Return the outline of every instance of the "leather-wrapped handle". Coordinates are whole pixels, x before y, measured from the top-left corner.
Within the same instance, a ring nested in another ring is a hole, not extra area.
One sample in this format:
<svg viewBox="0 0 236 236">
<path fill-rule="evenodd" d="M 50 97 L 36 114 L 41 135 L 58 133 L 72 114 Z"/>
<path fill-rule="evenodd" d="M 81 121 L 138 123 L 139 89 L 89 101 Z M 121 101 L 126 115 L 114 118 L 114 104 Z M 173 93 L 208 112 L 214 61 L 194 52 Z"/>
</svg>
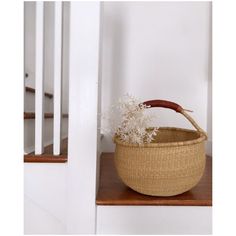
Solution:
<svg viewBox="0 0 236 236">
<path fill-rule="evenodd" d="M 173 102 L 164 100 L 148 100 L 150 101 L 143 102 L 143 104 L 152 107 L 159 107 L 171 109 L 177 112 L 182 114 L 196 129 L 199 133 L 201 133 L 207 140 L 207 135 L 205 131 L 200 128 L 199 126 L 190 115 L 185 112 L 189 110 L 186 110 L 184 109 L 179 105 Z"/>
<path fill-rule="evenodd" d="M 166 108 L 174 110 L 179 113 L 181 113 L 183 110 L 183 108 L 179 105 L 173 102 L 165 100 L 148 100 L 150 101 L 143 102 L 143 104 L 151 107 L 159 107 Z"/>
</svg>

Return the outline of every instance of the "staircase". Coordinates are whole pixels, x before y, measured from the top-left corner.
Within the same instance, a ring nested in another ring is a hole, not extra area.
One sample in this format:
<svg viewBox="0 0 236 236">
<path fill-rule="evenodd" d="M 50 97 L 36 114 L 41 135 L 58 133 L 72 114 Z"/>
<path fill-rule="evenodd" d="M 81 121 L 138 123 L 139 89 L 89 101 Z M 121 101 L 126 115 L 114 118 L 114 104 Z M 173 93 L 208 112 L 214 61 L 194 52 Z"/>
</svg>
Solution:
<svg viewBox="0 0 236 236">
<path fill-rule="evenodd" d="M 68 34 L 68 26 L 65 14 L 63 13 L 65 10 L 64 5 L 61 1 L 55 4 L 50 2 L 45 3 L 41 2 L 27 4 L 25 11 L 25 51 L 24 68 L 25 72 L 24 85 L 24 162 L 47 162 L 58 163 L 67 161 L 68 118 Z"/>
<path fill-rule="evenodd" d="M 25 143 L 24 145 L 25 149 L 24 162 L 30 162 L 53 163 L 65 163 L 67 160 L 67 149 L 68 143 L 67 132 L 68 114 L 62 114 L 62 135 L 63 139 L 61 141 L 61 151 L 60 155 L 53 155 L 53 146 L 52 142 L 53 136 L 53 117 L 54 119 L 53 110 L 53 94 L 45 92 L 44 95 L 44 110 L 45 108 L 44 117 L 45 121 L 44 134 L 45 139 L 44 142 L 45 143 L 44 148 L 44 153 L 40 155 L 36 155 L 34 151 L 34 146 L 35 124 L 35 89 L 27 86 L 25 88 L 25 102 L 24 106 L 26 111 L 24 113 L 24 135 Z"/>
<path fill-rule="evenodd" d="M 62 34 L 60 29 L 61 15 L 61 2 L 25 2 L 27 8 L 24 14 L 29 15 L 36 12 L 36 22 L 32 23 L 36 33 L 36 41 L 35 53 L 28 58 L 28 52 L 25 52 L 25 71 L 27 75 L 25 81 L 25 107 L 24 111 L 25 142 L 24 189 L 25 234 L 114 234 L 127 235 L 142 234 L 147 235 L 180 234 L 211 234 L 212 206 L 212 182 L 211 157 L 207 158 L 205 173 L 200 183 L 191 190 L 178 196 L 168 197 L 158 197 L 142 195 L 127 187 L 121 180 L 116 171 L 114 163 L 114 153 L 104 153 L 104 145 L 107 141 L 107 136 L 101 143 L 100 128 L 100 116 L 103 106 L 101 97 L 102 87 L 100 57 L 100 49 L 102 40 L 107 38 L 111 44 L 111 60 L 124 45 L 109 37 L 101 37 L 102 15 L 105 9 L 100 2 L 80 1 L 63 2 L 63 15 L 67 20 L 67 27 L 63 28 Z M 69 101 L 69 113 L 70 123 L 68 131 L 68 114 L 61 109 L 54 109 L 62 106 L 61 92 L 65 87 L 61 82 L 70 76 Z M 122 22 L 108 14 L 109 18 L 107 28 L 115 26 L 119 31 L 115 30 L 115 36 L 119 35 L 123 40 Z M 115 97 L 123 88 L 121 84 L 115 80 L 119 78 L 119 74 L 111 84 L 103 82 L 109 91 L 109 95 L 115 92 Z M 49 43 L 54 46 L 53 56 L 48 52 L 47 40 L 53 40 Z M 50 21 L 44 23 L 45 18 L 53 19 L 55 28 L 50 26 Z M 54 84 L 50 88 L 44 85 L 52 78 Z M 70 39 L 70 45 L 65 44 L 68 34 Z M 54 151 L 55 146 L 61 148 L 59 153 Z M 26 50 L 30 45 L 30 39 L 26 42 Z M 27 24 L 31 24 L 32 20 L 26 19 Z M 53 34 L 47 34 L 51 27 Z M 33 64 L 38 68 L 29 68 Z M 46 32 L 42 29 L 46 25 Z M 117 62 L 116 57 L 112 64 Z M 37 64 L 33 61 L 35 56 Z M 47 37 L 42 37 L 45 32 Z M 59 42 L 62 35 L 63 41 Z M 42 39 L 47 39 L 45 44 Z M 47 52 L 45 57 L 42 52 Z M 32 78 L 34 82 L 29 83 Z M 67 152 L 69 156 L 67 163 Z M 61 49 L 66 50 L 61 53 Z"/>
</svg>

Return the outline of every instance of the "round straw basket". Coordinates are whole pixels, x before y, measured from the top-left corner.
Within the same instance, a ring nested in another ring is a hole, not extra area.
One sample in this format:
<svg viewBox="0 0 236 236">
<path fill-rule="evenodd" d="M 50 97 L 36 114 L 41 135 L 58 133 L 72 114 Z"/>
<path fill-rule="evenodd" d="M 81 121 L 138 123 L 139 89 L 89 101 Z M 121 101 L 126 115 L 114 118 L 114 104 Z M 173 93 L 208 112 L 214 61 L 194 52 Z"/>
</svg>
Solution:
<svg viewBox="0 0 236 236">
<path fill-rule="evenodd" d="M 115 155 L 115 164 L 118 174 L 124 183 L 131 188 L 136 191 L 143 194 L 155 196 L 173 196 L 187 191 L 194 187 L 198 183 L 204 172 L 206 158 L 205 155 L 204 141 L 207 139 L 207 135 L 185 111 L 182 107 L 175 103 L 162 100 L 151 100 L 143 103 L 152 107 L 160 107 L 172 109 L 186 117 L 189 121 L 196 129 L 196 131 L 179 128 L 161 127 L 152 143 L 140 145 L 136 144 L 131 144 L 123 142 L 117 137 L 113 138 L 116 144 Z"/>
</svg>

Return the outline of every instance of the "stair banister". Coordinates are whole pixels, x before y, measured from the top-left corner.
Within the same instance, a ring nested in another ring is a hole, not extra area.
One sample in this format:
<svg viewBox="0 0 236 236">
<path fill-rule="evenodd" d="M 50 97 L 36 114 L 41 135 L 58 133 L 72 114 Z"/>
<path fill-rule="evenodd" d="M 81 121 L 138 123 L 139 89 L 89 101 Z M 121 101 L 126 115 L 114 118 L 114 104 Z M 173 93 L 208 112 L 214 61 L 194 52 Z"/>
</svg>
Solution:
<svg viewBox="0 0 236 236">
<path fill-rule="evenodd" d="M 53 131 L 53 154 L 56 155 L 60 155 L 61 151 L 61 139 L 62 117 L 62 2 L 58 1 L 54 3 L 55 8 L 54 15 L 54 66 L 53 70 L 54 78 L 54 110 Z"/>
<path fill-rule="evenodd" d="M 35 153 L 36 155 L 40 155 L 44 152 L 43 137 L 44 115 L 44 84 L 43 71 L 44 43 L 44 2 L 40 1 L 36 1 L 36 18 L 35 41 L 36 39 L 35 46 Z"/>
</svg>

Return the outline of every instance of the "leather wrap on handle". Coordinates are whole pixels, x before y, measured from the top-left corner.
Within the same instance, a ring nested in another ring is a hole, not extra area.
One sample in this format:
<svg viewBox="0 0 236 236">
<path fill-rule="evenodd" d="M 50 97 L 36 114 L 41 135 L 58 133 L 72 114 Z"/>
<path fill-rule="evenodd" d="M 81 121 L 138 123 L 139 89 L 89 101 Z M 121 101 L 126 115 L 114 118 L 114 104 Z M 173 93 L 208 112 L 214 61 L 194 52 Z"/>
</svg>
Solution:
<svg viewBox="0 0 236 236">
<path fill-rule="evenodd" d="M 147 101 L 142 104 L 153 107 L 157 107 L 168 108 L 176 111 L 177 112 L 181 113 L 183 109 L 181 106 L 173 102 L 164 100 L 149 100 L 151 101 Z"/>
<path fill-rule="evenodd" d="M 150 101 L 143 102 L 143 104 L 152 107 L 159 107 L 171 109 L 177 112 L 182 114 L 196 129 L 198 132 L 205 136 L 206 140 L 207 139 L 207 135 L 205 131 L 200 128 L 199 126 L 190 115 L 186 113 L 184 109 L 179 105 L 173 102 L 164 100 L 148 100 Z"/>
</svg>

